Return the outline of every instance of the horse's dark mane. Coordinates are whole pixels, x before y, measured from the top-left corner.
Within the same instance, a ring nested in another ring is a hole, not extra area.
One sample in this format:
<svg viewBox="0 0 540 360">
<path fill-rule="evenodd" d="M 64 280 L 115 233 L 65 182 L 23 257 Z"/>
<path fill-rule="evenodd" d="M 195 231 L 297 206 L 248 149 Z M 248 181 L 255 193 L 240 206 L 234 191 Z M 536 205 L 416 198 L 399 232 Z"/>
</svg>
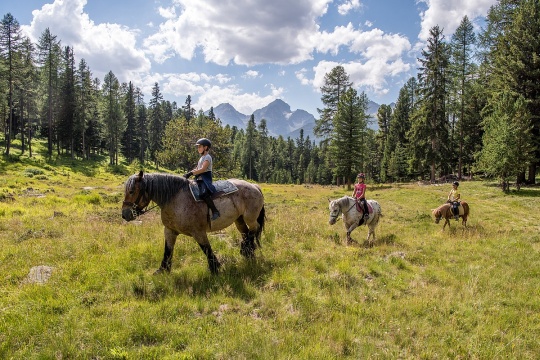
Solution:
<svg viewBox="0 0 540 360">
<path fill-rule="evenodd" d="M 143 180 L 144 186 L 149 197 L 159 206 L 163 206 L 175 195 L 182 190 L 187 190 L 189 186 L 189 181 L 183 177 L 177 175 L 161 173 L 147 173 L 143 175 Z M 130 188 L 134 183 L 138 175 L 132 175 L 126 184 L 126 188 Z"/>
</svg>

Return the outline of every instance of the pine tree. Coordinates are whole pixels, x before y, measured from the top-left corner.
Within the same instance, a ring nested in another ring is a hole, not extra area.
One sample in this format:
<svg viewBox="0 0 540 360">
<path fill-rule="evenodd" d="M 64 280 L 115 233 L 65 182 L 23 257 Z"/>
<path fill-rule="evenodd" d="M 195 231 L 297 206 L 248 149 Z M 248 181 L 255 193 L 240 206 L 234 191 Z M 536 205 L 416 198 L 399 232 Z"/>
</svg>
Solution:
<svg viewBox="0 0 540 360">
<path fill-rule="evenodd" d="M 525 0 L 517 2 L 501 1 L 497 6 L 492 8 L 488 16 L 488 29 L 498 29 L 490 33 L 484 33 L 484 39 L 488 38 L 489 52 L 487 57 L 489 89 L 493 96 L 488 96 L 488 102 L 491 107 L 495 107 L 501 93 L 511 92 L 514 97 L 524 97 L 529 115 L 529 123 L 534 141 L 528 172 L 527 182 L 534 183 L 537 169 L 540 161 L 540 81 L 540 63 L 539 59 L 540 49 L 540 2 L 536 0 Z M 517 179 L 518 183 L 525 180 L 525 171 Z"/>
<path fill-rule="evenodd" d="M 92 116 L 92 110 L 94 106 L 95 98 L 93 95 L 92 86 L 92 74 L 85 60 L 81 59 L 79 63 L 77 74 L 78 79 L 78 89 L 75 132 L 80 137 L 80 151 L 83 158 L 87 159 L 89 154 L 88 149 L 88 142 L 86 135 L 89 122 Z"/>
<path fill-rule="evenodd" d="M 135 88 L 132 82 L 129 82 L 124 100 L 124 110 L 126 117 L 126 128 L 122 138 L 122 152 L 128 163 L 130 163 L 137 158 L 140 151 L 139 147 L 140 143 L 140 134 L 138 134 L 136 97 Z"/>
<path fill-rule="evenodd" d="M 377 117 L 378 125 L 379 129 L 376 137 L 377 141 L 377 146 L 376 159 L 378 160 L 380 171 L 380 178 L 382 181 L 386 181 L 386 173 L 388 165 L 386 160 L 384 156 L 385 152 L 385 147 L 387 146 L 392 116 L 392 108 L 390 105 L 382 104 L 379 108 L 377 113 Z"/>
<path fill-rule="evenodd" d="M 324 84 L 320 89 L 322 94 L 321 101 L 325 107 L 322 109 L 317 109 L 320 117 L 316 122 L 314 130 L 316 136 L 325 138 L 331 135 L 333 128 L 333 119 L 338 110 L 338 105 L 342 96 L 353 84 L 349 81 L 349 76 L 346 72 L 343 66 L 337 66 L 324 76 Z"/>
<path fill-rule="evenodd" d="M 21 49 L 21 75 L 19 84 L 17 85 L 19 102 L 19 108 L 21 124 L 21 149 L 23 154 L 28 144 L 29 156 L 32 157 L 32 133 L 35 128 L 35 122 L 37 118 L 37 92 L 38 84 L 37 69 L 35 63 L 35 48 L 30 39 L 25 37 Z M 25 141 L 25 135 L 27 140 L 27 145 Z"/>
<path fill-rule="evenodd" d="M 255 168 L 256 158 L 256 134 L 257 130 L 253 113 L 248 122 L 246 130 L 244 150 L 242 156 L 242 163 L 243 175 L 252 180 L 257 180 L 257 173 Z"/>
<path fill-rule="evenodd" d="M 19 23 L 9 12 L 3 18 L 0 24 L 0 55 L 6 59 L 7 66 L 8 106 L 8 124 L 6 134 L 6 155 L 10 154 L 11 143 L 14 137 L 13 119 L 15 110 L 15 102 L 14 87 L 20 76 L 21 76 L 20 71 L 21 66 L 18 54 L 21 50 L 23 39 Z"/>
<path fill-rule="evenodd" d="M 430 37 L 427 42 L 427 49 L 422 51 L 423 58 L 418 59 L 421 65 L 418 76 L 419 84 L 419 107 L 413 117 L 413 122 L 409 136 L 409 144 L 411 148 L 412 159 L 411 164 L 419 175 L 423 175 L 429 165 L 431 181 L 435 181 L 437 169 L 443 171 L 448 168 L 446 156 L 449 150 L 447 146 L 449 138 L 448 133 L 448 123 L 446 117 L 446 99 L 448 87 L 448 80 L 447 69 L 449 61 L 449 46 L 443 42 L 444 36 L 440 28 L 436 26 L 430 29 Z"/>
<path fill-rule="evenodd" d="M 46 28 L 39 39 L 38 48 L 39 63 L 41 64 L 41 69 L 43 84 L 46 86 L 44 106 L 43 104 L 44 114 L 43 118 L 46 118 L 46 124 L 41 124 L 46 133 L 48 142 L 48 153 L 49 159 L 52 155 L 52 150 L 55 137 L 56 103 L 58 96 L 58 75 L 60 60 L 60 42 L 56 40 L 56 36 L 51 34 L 49 28 Z"/>
<path fill-rule="evenodd" d="M 161 104 L 163 99 L 163 97 L 160 91 L 157 81 L 152 89 L 152 96 L 149 102 L 148 111 L 149 109 L 149 146 L 150 158 L 157 163 L 156 153 L 162 149 L 162 141 L 164 130 L 164 118 Z"/>
<path fill-rule="evenodd" d="M 106 126 L 106 132 L 109 155 L 109 165 L 118 165 L 118 158 L 120 146 L 120 139 L 125 127 L 124 116 L 121 103 L 122 95 L 120 89 L 120 84 L 116 76 L 111 71 L 104 77 L 103 88 L 103 95 L 105 103 L 104 117 Z"/>
<path fill-rule="evenodd" d="M 144 101 L 144 95 L 140 89 L 136 88 L 135 92 L 136 114 L 136 123 L 137 128 L 136 133 L 138 137 L 139 145 L 138 143 L 139 152 L 138 157 L 140 164 L 144 164 L 145 158 L 145 153 L 149 142 L 148 137 L 147 114 L 147 110 Z"/>
<path fill-rule="evenodd" d="M 256 162 L 257 172 L 259 175 L 259 181 L 264 182 L 268 182 L 271 173 L 270 168 L 270 154 L 269 137 L 268 132 L 267 123 L 265 119 L 261 119 L 261 120 L 257 128 L 257 145 L 258 147 L 257 152 L 259 155 Z"/>
<path fill-rule="evenodd" d="M 75 126 L 76 100 L 75 61 L 73 51 L 69 46 L 65 46 L 63 54 L 63 67 L 61 74 L 61 96 L 58 129 L 58 137 L 60 148 L 68 149 L 73 159 L 75 146 L 74 142 L 75 138 L 74 134 Z"/>
<path fill-rule="evenodd" d="M 452 130 L 453 139 L 457 139 L 458 147 L 457 155 L 458 159 L 458 163 L 457 168 L 458 178 L 462 178 L 463 161 L 465 156 L 465 148 L 470 146 L 464 143 L 467 139 L 465 132 L 476 124 L 479 117 L 466 111 L 468 105 L 466 103 L 472 99 L 472 86 L 473 76 L 476 71 L 476 67 L 473 61 L 474 51 L 474 47 L 476 43 L 476 38 L 473 27 L 474 26 L 465 15 L 452 37 L 451 44 L 451 67 L 453 82 L 453 88 L 456 94 L 454 110 L 457 115 L 458 120 L 455 129 L 455 134 Z"/>
<path fill-rule="evenodd" d="M 484 125 L 485 131 L 483 140 L 484 146 L 479 155 L 478 167 L 489 175 L 496 177 L 501 181 L 503 190 L 507 190 L 510 178 L 518 176 L 530 162 L 533 156 L 533 136 L 530 125 L 530 114 L 524 97 L 505 92 L 495 96 L 488 106 L 484 109 Z"/>
<path fill-rule="evenodd" d="M 338 110 L 334 119 L 333 133 L 331 139 L 331 148 L 332 160 L 336 164 L 335 175 L 345 177 L 350 191 L 351 181 L 353 174 L 363 169 L 366 164 L 366 155 L 365 142 L 368 116 L 367 111 L 368 101 L 367 96 L 363 93 L 359 96 L 354 88 L 349 88 L 343 95 L 339 103 Z"/>
</svg>

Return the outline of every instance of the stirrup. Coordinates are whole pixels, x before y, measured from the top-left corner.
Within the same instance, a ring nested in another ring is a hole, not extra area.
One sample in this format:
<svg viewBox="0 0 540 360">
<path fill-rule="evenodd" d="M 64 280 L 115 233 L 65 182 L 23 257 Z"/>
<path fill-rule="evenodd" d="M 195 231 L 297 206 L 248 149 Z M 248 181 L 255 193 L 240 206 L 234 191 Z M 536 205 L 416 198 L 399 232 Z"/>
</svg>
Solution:
<svg viewBox="0 0 540 360">
<path fill-rule="evenodd" d="M 212 221 L 215 220 L 220 217 L 220 215 L 219 211 L 217 211 L 213 213 L 211 219 Z"/>
</svg>

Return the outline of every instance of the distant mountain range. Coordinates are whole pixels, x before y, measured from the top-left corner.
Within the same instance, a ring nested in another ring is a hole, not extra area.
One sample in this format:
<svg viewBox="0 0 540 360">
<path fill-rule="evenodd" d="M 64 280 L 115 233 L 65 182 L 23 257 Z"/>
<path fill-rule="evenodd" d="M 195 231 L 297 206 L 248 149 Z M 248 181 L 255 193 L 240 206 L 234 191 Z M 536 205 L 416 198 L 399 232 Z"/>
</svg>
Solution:
<svg viewBox="0 0 540 360">
<path fill-rule="evenodd" d="M 257 127 L 262 119 L 266 119 L 269 135 L 276 137 L 281 135 L 285 138 L 289 137 L 294 140 L 300 136 L 300 130 L 303 129 L 305 139 L 308 135 L 311 140 L 321 140 L 314 136 L 315 116 L 302 109 L 291 111 L 290 105 L 280 99 L 276 99 L 264 107 L 253 112 L 254 117 Z M 233 106 L 228 103 L 223 103 L 213 108 L 213 110 L 216 118 L 220 119 L 223 125 L 235 126 L 240 129 L 245 129 L 251 116 L 240 113 Z M 380 105 L 370 101 L 368 107 L 368 113 L 374 116 L 377 112 Z M 370 127 L 376 129 L 376 123 Z M 204 113 L 208 114 L 209 110 Z"/>
</svg>

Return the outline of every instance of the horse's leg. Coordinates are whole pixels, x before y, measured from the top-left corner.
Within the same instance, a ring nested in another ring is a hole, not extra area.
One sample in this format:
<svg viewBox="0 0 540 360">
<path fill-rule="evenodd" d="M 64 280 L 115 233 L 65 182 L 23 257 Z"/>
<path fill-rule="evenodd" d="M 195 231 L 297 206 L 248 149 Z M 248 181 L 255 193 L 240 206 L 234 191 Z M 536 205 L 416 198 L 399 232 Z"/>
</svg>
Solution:
<svg viewBox="0 0 540 360">
<path fill-rule="evenodd" d="M 207 258 L 209 268 L 212 274 L 217 274 L 218 270 L 221 265 L 218 260 L 213 251 L 210 244 L 206 232 L 201 234 L 195 235 L 193 236 L 206 256 Z"/>
<path fill-rule="evenodd" d="M 356 222 L 354 222 L 347 230 L 347 244 L 350 244 L 352 242 L 351 235 L 352 231 L 358 227 L 358 223 Z"/>
<path fill-rule="evenodd" d="M 156 270 L 154 274 L 159 274 L 165 271 L 170 273 L 172 262 L 172 258 L 175 244 L 178 234 L 170 229 L 165 227 L 164 230 L 165 243 L 164 250 L 164 256 L 160 268 Z"/>
<path fill-rule="evenodd" d="M 375 227 L 377 223 L 375 221 L 375 224 L 371 224 L 371 222 L 368 227 L 368 233 L 367 242 L 369 243 L 370 247 L 376 242 Z M 373 239 L 370 243 L 370 238 L 372 235 Z"/>
<path fill-rule="evenodd" d="M 445 222 L 443 226 L 443 230 L 442 228 L 443 232 L 445 228 L 448 223 L 449 230 L 451 227 L 450 223 L 449 218 L 445 218 Z"/>
<path fill-rule="evenodd" d="M 235 222 L 235 224 L 242 236 L 241 247 L 240 251 L 241 255 L 247 258 L 251 258 L 254 257 L 255 246 L 254 239 L 254 235 L 249 229 L 244 219 L 241 215 Z"/>
</svg>

